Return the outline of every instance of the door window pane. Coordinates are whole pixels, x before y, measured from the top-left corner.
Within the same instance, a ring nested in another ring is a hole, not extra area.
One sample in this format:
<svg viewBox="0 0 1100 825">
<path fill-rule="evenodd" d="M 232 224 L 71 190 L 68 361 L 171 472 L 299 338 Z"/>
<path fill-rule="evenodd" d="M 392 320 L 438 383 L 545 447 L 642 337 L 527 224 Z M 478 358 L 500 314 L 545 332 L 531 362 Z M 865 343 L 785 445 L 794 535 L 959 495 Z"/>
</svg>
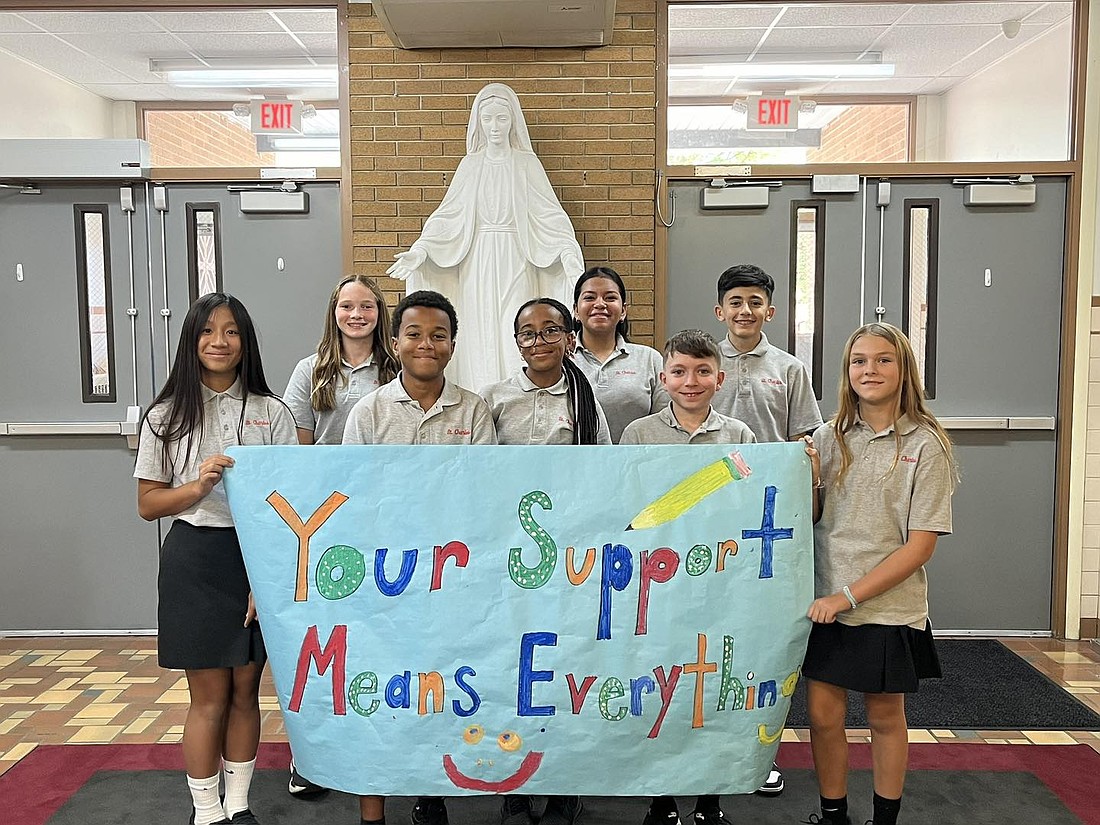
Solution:
<svg viewBox="0 0 1100 825">
<path fill-rule="evenodd" d="M 220 269 L 220 250 L 219 205 L 215 203 L 200 204 L 188 203 L 186 207 L 187 215 L 188 270 L 189 274 L 190 298 L 192 303 L 203 295 L 222 291 L 222 281 Z"/>
<path fill-rule="evenodd" d="M 84 402 L 115 402 L 113 351 L 113 332 L 107 213 L 106 206 L 84 206 L 76 205 L 78 291 L 82 393 Z"/>
<path fill-rule="evenodd" d="M 911 342 L 927 397 L 935 398 L 935 306 L 938 265 L 938 200 L 907 199 L 904 203 L 905 210 L 903 280 L 903 314 L 904 330 Z"/>
<path fill-rule="evenodd" d="M 823 276 L 825 232 L 824 227 L 825 203 L 820 201 L 795 201 L 792 205 L 790 272 L 790 338 L 795 356 L 803 362 L 810 374 L 815 396 L 819 401 L 822 396 L 822 342 L 821 337 L 824 287 Z"/>
</svg>

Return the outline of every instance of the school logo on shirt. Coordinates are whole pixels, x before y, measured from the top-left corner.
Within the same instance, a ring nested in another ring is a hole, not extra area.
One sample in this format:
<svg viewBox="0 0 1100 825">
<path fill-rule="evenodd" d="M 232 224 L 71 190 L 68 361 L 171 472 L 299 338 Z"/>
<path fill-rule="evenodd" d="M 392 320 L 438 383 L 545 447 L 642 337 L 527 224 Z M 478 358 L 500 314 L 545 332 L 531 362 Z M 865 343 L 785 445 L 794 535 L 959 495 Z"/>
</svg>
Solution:
<svg viewBox="0 0 1100 825">
<path fill-rule="evenodd" d="M 247 426 L 270 427 L 270 420 L 264 419 L 246 419 L 244 423 Z"/>
<path fill-rule="evenodd" d="M 614 371 L 614 375 L 619 376 L 633 376 L 638 374 L 637 371 L 628 369 L 622 369 Z"/>
<path fill-rule="evenodd" d="M 558 416 L 558 422 L 565 425 L 571 429 L 574 425 L 573 420 L 565 416 Z"/>
<path fill-rule="evenodd" d="M 773 378 L 762 378 L 761 381 L 764 384 L 774 386 L 781 387 L 785 386 L 785 382 L 781 379 Z"/>
<path fill-rule="evenodd" d="M 911 463 L 915 464 L 918 463 L 918 459 L 915 457 L 904 455 L 900 456 L 899 461 L 907 463 Z"/>
<path fill-rule="evenodd" d="M 445 431 L 447 435 L 464 436 L 469 436 L 472 434 L 472 430 L 468 428 L 449 428 Z"/>
</svg>

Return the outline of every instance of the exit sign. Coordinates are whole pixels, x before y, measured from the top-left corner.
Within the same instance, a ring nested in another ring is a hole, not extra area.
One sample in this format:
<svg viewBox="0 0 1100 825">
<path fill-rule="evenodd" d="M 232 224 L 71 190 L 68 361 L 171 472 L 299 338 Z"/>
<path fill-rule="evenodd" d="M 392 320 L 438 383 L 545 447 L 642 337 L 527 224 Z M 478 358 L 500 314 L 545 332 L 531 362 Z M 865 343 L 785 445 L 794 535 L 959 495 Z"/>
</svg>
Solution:
<svg viewBox="0 0 1100 825">
<path fill-rule="evenodd" d="M 747 130 L 770 130 L 793 131 L 798 129 L 799 98 L 795 96 L 754 96 L 747 99 Z"/>
<path fill-rule="evenodd" d="M 251 119 L 250 124 L 250 131 L 254 134 L 301 134 L 302 111 L 303 105 L 300 100 L 252 100 L 250 106 Z"/>
</svg>

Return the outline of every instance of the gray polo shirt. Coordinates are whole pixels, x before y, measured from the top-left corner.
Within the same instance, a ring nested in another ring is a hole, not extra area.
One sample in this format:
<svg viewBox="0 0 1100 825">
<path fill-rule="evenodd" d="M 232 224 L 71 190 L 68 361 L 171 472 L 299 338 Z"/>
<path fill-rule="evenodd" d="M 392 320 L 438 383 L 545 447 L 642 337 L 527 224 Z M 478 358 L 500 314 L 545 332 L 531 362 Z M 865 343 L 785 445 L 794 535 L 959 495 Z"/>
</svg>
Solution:
<svg viewBox="0 0 1100 825">
<path fill-rule="evenodd" d="M 679 424 L 670 404 L 655 414 L 637 420 L 629 424 L 623 432 L 620 444 L 735 444 L 756 442 L 756 438 L 750 428 L 741 421 L 723 415 L 711 408 L 708 417 L 698 429 L 690 433 Z"/>
<path fill-rule="evenodd" d="M 489 408 L 480 397 L 448 380 L 435 404 L 426 412 L 405 390 L 400 372 L 395 379 L 359 401 L 353 407 L 346 422 L 342 443 L 349 444 L 497 444 L 497 438 Z"/>
<path fill-rule="evenodd" d="M 603 363 L 579 342 L 571 358 L 589 379 L 595 395 L 606 415 L 612 439 L 617 444 L 624 429 L 631 421 L 656 412 L 668 403 L 669 399 L 660 381 L 660 374 L 663 368 L 663 358 L 660 352 L 650 347 L 627 342 L 619 335 L 614 352 Z"/>
<path fill-rule="evenodd" d="M 503 381 L 492 384 L 482 389 L 481 395 L 490 408 L 500 445 L 572 444 L 575 425 L 573 411 L 569 406 L 567 381 L 565 375 L 550 388 L 539 388 L 529 378 L 522 369 Z M 606 418 L 597 400 L 596 405 L 598 420 L 597 443 L 611 445 L 612 441 Z"/>
<path fill-rule="evenodd" d="M 375 364 L 373 355 L 363 364 L 353 367 L 346 362 L 342 362 L 339 380 L 335 389 L 335 406 L 332 410 L 320 412 L 313 408 L 311 398 L 313 371 L 318 357 L 316 353 L 299 361 L 291 375 L 283 399 L 294 416 L 298 428 L 313 431 L 315 444 L 341 444 L 346 419 L 352 408 L 359 400 L 380 387 L 378 368 Z"/>
<path fill-rule="evenodd" d="M 897 422 L 898 444 L 893 426 L 878 434 L 860 420 L 845 436 L 853 460 L 839 488 L 835 482 L 840 463 L 840 451 L 832 423 L 819 427 L 812 437 L 821 457 L 821 477 L 825 483 L 822 515 L 815 527 L 815 590 L 817 597 L 833 594 L 862 577 L 907 541 L 910 529 L 945 534 L 952 532 L 953 469 L 935 434 L 904 417 Z M 848 625 L 878 624 L 924 628 L 928 615 L 926 574 L 923 566 L 897 586 L 837 616 L 837 620 Z"/>
<path fill-rule="evenodd" d="M 751 352 L 740 353 L 726 337 L 719 342 L 725 379 L 722 387 L 712 400 L 713 407 L 723 414 L 745 422 L 761 442 L 781 442 L 814 430 L 823 423 L 807 369 L 797 358 L 770 344 L 763 334 L 759 343 Z"/>
<path fill-rule="evenodd" d="M 165 463 L 162 442 L 155 436 L 151 426 L 159 431 L 170 409 L 169 402 L 162 402 L 150 410 L 141 430 L 134 477 L 139 479 L 167 483 L 174 488 L 198 479 L 201 461 L 224 452 L 230 446 L 297 445 L 294 417 L 278 398 L 251 394 L 248 399 L 242 424 L 242 390 L 239 378 L 228 390 L 219 394 L 202 385 L 203 409 L 203 424 L 201 438 L 196 438 L 186 461 L 187 439 L 171 444 L 169 452 L 169 462 Z M 174 516 L 194 526 L 207 527 L 232 527 L 233 523 L 223 485 L 219 482 L 205 497 Z M 241 422 L 241 437 L 239 441 L 237 430 Z"/>
</svg>

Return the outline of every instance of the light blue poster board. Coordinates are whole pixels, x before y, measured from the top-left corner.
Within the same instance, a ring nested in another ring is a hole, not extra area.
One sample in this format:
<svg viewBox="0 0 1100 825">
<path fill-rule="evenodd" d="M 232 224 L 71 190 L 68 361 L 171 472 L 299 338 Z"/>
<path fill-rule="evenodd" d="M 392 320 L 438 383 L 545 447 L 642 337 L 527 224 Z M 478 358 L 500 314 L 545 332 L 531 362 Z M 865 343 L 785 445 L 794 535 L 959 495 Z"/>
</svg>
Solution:
<svg viewBox="0 0 1100 825">
<path fill-rule="evenodd" d="M 430 446 L 248 447 L 229 450 L 237 464 L 224 475 L 296 764 L 301 773 L 324 786 L 358 794 L 455 796 L 482 793 L 613 795 L 749 793 L 762 784 L 776 752 L 811 627 L 805 615 L 813 596 L 811 491 L 808 461 L 800 444 L 720 446 L 538 447 Z"/>
</svg>

